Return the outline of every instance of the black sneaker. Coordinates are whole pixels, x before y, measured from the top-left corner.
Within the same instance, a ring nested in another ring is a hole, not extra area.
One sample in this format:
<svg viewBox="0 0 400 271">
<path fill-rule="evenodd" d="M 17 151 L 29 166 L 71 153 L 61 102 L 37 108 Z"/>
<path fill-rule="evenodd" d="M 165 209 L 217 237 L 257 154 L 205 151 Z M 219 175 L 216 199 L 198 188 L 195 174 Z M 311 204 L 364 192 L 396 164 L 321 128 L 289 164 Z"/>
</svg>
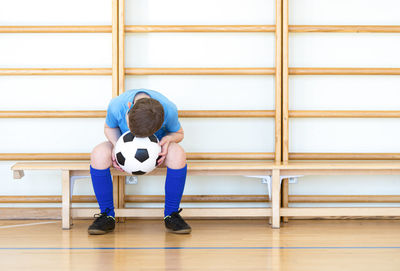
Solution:
<svg viewBox="0 0 400 271">
<path fill-rule="evenodd" d="M 164 218 L 165 226 L 168 232 L 179 234 L 187 234 L 191 232 L 191 228 L 183 219 L 179 214 L 182 210 L 183 209 L 178 210 L 180 211 L 174 212 L 170 215 Z"/>
<path fill-rule="evenodd" d="M 97 219 L 89 226 L 88 231 L 89 235 L 100 235 L 105 234 L 114 230 L 115 226 L 115 218 L 107 215 L 107 212 L 104 212 L 100 214 L 96 214 L 93 216 Z"/>
</svg>

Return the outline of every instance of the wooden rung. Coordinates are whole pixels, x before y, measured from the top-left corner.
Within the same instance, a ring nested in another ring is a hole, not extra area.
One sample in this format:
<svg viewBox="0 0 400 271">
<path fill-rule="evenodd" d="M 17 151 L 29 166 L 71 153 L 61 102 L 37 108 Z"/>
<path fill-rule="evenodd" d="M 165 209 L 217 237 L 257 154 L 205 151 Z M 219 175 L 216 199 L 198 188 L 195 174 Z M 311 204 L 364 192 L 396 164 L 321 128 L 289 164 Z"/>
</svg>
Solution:
<svg viewBox="0 0 400 271">
<path fill-rule="evenodd" d="M 267 153 L 249 152 L 243 153 L 237 152 L 233 153 L 229 152 L 220 152 L 210 153 L 197 152 L 195 153 L 186 153 L 187 160 L 272 160 L 276 157 L 274 153 Z M 26 160 L 30 161 L 35 160 L 86 160 L 86 161 L 90 160 L 90 153 L 0 153 L 0 161 L 5 161 Z"/>
<path fill-rule="evenodd" d="M 275 110 L 200 110 L 179 110 L 179 117 L 188 118 L 264 118 L 275 117 Z M 0 118 L 106 118 L 106 111 L 0 111 Z"/>
<path fill-rule="evenodd" d="M 275 32 L 275 25 L 125 25 L 125 33 L 138 33 L 161 32 Z"/>
<path fill-rule="evenodd" d="M 196 110 L 180 110 L 179 113 L 179 117 L 188 118 L 271 118 L 275 117 L 275 110 Z"/>
<path fill-rule="evenodd" d="M 112 29 L 112 26 L 102 25 L 103 26 L 97 25 L 99 26 L 0 26 L 0 33 L 111 33 Z"/>
<path fill-rule="evenodd" d="M 267 217 L 271 216 L 271 208 L 185 208 L 181 214 L 186 218 L 244 218 Z M 163 208 L 127 208 L 125 209 L 115 209 L 116 216 L 119 217 L 152 218 L 163 218 Z M 77 218 L 81 218 L 94 217 L 92 216 L 100 211 L 97 209 L 88 209 L 72 208 L 72 216 Z"/>
<path fill-rule="evenodd" d="M 275 68 L 125 68 L 125 74 L 128 75 L 275 75 Z"/>
<path fill-rule="evenodd" d="M 305 33 L 312 32 L 327 32 L 348 33 L 400 33 L 400 25 L 289 25 L 289 32 Z"/>
<path fill-rule="evenodd" d="M 289 74 L 292 75 L 400 75 L 400 68 L 289 68 Z"/>
<path fill-rule="evenodd" d="M 317 208 L 311 207 L 301 208 L 295 207 L 297 208 L 280 208 L 281 216 L 300 217 L 316 217 L 339 216 L 357 216 L 367 217 L 386 216 L 400 216 L 400 208 L 392 207 L 346 207 L 342 208 L 334 207 L 329 207 Z"/>
<path fill-rule="evenodd" d="M 0 118 L 106 118 L 106 111 L 0 111 Z"/>
<path fill-rule="evenodd" d="M 346 110 L 340 111 L 321 111 L 315 110 L 311 111 L 299 110 L 289 110 L 289 117 L 294 118 L 400 118 L 400 111 L 344 111 Z"/>
<path fill-rule="evenodd" d="M 289 159 L 292 160 L 400 160 L 400 153 L 289 153 Z"/>
<path fill-rule="evenodd" d="M 35 75 L 42 76 L 40 75 L 47 76 L 53 76 L 74 75 L 90 75 L 105 76 L 112 75 L 112 68 L 12 68 L 14 69 L 8 68 L 0 68 L 0 76 L 30 76 Z"/>
</svg>

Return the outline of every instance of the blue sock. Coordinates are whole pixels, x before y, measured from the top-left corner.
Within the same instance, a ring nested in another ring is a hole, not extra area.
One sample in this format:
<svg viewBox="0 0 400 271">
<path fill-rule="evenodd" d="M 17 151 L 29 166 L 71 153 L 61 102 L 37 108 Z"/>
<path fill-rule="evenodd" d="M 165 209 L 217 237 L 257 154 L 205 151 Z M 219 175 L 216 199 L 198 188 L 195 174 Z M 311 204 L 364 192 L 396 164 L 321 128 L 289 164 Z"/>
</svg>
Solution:
<svg viewBox="0 0 400 271">
<path fill-rule="evenodd" d="M 113 189 L 112 178 L 109 167 L 108 169 L 99 170 L 94 168 L 90 167 L 90 172 L 92 180 L 93 187 L 100 209 L 102 213 L 107 211 L 107 215 L 115 217 L 113 198 Z"/>
<path fill-rule="evenodd" d="M 185 185 L 186 178 L 187 172 L 187 164 L 185 167 L 180 169 L 173 169 L 167 168 L 167 172 L 165 186 L 165 203 L 164 216 L 167 216 L 174 212 L 178 211 Z"/>
</svg>

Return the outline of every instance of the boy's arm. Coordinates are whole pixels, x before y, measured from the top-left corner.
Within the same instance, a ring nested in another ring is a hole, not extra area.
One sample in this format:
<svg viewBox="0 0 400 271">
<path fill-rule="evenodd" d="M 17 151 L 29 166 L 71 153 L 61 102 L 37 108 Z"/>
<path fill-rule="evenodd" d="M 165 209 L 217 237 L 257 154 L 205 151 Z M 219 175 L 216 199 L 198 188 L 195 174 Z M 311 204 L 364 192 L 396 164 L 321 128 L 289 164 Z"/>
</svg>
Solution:
<svg viewBox="0 0 400 271">
<path fill-rule="evenodd" d="M 168 151 L 168 147 L 171 142 L 173 142 L 178 143 L 182 141 L 184 137 L 184 132 L 182 126 L 177 132 L 169 133 L 161 139 L 160 143 L 161 147 L 161 153 L 159 154 L 161 157 L 158 161 L 158 165 L 162 164 L 164 161 Z"/>
<path fill-rule="evenodd" d="M 121 134 L 120 130 L 117 126 L 117 128 L 113 128 L 109 127 L 105 122 L 104 129 L 104 133 L 106 137 L 113 145 L 114 147 Z"/>
<path fill-rule="evenodd" d="M 113 128 L 109 127 L 105 122 L 104 131 L 105 135 L 108 140 L 112 143 L 114 147 L 117 141 L 121 135 L 120 129 L 118 128 Z M 114 152 L 113 150 L 111 155 L 113 167 L 117 169 L 122 172 L 123 172 L 123 170 L 118 164 L 116 160 L 116 158 L 114 154 Z"/>
</svg>

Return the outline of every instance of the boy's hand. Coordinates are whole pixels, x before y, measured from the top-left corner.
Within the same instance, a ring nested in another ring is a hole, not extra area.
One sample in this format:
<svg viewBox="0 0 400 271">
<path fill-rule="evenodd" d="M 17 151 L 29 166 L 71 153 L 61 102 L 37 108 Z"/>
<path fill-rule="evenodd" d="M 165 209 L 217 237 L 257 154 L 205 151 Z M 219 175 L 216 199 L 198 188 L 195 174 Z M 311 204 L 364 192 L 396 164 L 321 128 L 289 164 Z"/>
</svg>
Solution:
<svg viewBox="0 0 400 271">
<path fill-rule="evenodd" d="M 122 172 L 124 172 L 124 171 L 118 164 L 116 160 L 116 157 L 114 153 L 114 149 L 112 152 L 112 161 L 113 167 Z"/>
<path fill-rule="evenodd" d="M 159 143 L 161 147 L 161 153 L 159 154 L 160 158 L 158 158 L 157 166 L 162 165 L 165 160 L 166 156 L 168 152 L 168 148 L 172 138 L 169 136 L 164 136 Z"/>
</svg>

